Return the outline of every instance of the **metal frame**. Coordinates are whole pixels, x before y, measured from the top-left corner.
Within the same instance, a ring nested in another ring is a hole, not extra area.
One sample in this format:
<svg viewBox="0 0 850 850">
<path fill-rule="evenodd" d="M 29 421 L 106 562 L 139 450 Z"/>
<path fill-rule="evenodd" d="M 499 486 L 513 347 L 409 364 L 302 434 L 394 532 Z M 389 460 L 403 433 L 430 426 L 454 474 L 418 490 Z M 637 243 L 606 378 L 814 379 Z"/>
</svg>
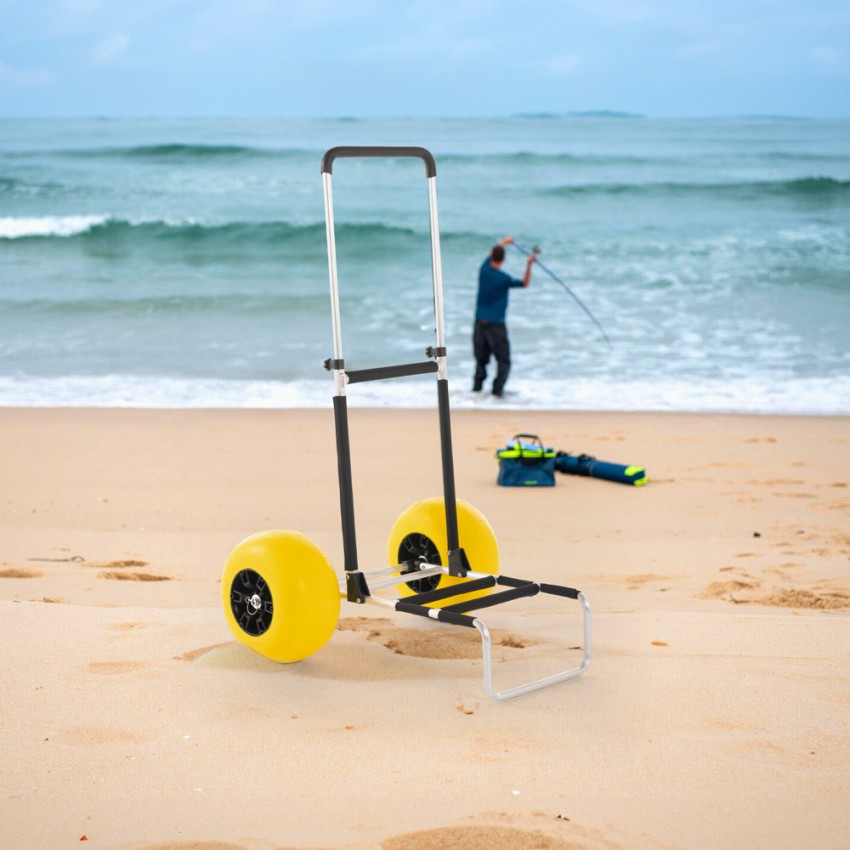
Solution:
<svg viewBox="0 0 850 850">
<path fill-rule="evenodd" d="M 345 577 L 340 581 L 341 595 L 350 602 L 374 604 L 454 624 L 475 628 L 481 634 L 485 689 L 493 699 L 508 699 L 581 675 L 589 664 L 591 655 L 591 612 L 589 604 L 581 592 L 571 588 L 473 572 L 459 540 L 452 448 L 444 323 L 441 260 L 436 191 L 436 166 L 432 153 L 421 147 L 333 147 L 324 154 L 322 164 L 333 338 L 333 357 L 325 362 L 325 367 L 334 374 L 334 408 Z M 433 288 L 436 334 L 436 347 L 426 349 L 427 361 L 354 371 L 346 369 L 343 353 L 333 207 L 332 180 L 333 163 L 338 158 L 359 158 L 364 157 L 416 157 L 424 161 L 428 186 Z M 358 567 L 347 406 L 347 384 L 409 376 L 436 372 L 444 500 L 446 516 L 448 565 L 418 564 L 397 565 L 365 573 Z M 485 622 L 464 612 L 535 594 L 539 591 L 578 600 L 583 608 L 584 659 L 575 668 L 500 692 L 493 689 L 491 639 Z M 373 596 L 373 590 L 441 574 L 469 580 L 447 588 L 394 601 Z M 509 586 L 508 590 L 475 599 L 458 606 L 431 607 L 432 603 L 498 584 Z M 403 565 L 406 571 L 399 576 L 398 571 Z"/>
</svg>

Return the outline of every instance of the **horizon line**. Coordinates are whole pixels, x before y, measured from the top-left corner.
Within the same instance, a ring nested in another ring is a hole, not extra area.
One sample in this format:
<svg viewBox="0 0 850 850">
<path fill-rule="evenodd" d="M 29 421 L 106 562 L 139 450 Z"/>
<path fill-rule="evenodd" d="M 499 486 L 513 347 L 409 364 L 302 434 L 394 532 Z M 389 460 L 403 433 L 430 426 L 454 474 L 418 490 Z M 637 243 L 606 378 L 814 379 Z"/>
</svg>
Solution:
<svg viewBox="0 0 850 850">
<path fill-rule="evenodd" d="M 543 110 L 493 114 L 466 115 L 412 114 L 385 115 L 377 114 L 343 115 L 276 114 L 266 113 L 228 113 L 108 114 L 89 113 L 71 114 L 0 114 L 0 120 L 209 120 L 236 119 L 265 120 L 288 120 L 370 121 L 381 120 L 464 120 L 468 121 L 502 119 L 537 120 L 550 120 L 568 118 L 584 119 L 589 118 L 640 120 L 743 120 L 764 119 L 797 121 L 840 120 L 850 119 L 850 113 L 839 115 L 812 115 L 773 113 L 768 112 L 700 114 L 654 114 L 604 109 L 558 111 Z"/>
</svg>

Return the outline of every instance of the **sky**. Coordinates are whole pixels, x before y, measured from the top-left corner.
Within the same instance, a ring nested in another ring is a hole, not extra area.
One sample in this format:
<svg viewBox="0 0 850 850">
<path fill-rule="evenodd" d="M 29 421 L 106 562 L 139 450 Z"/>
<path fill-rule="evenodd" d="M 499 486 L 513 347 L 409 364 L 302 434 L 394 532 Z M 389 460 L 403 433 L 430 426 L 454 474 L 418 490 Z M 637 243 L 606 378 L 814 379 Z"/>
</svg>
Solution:
<svg viewBox="0 0 850 850">
<path fill-rule="evenodd" d="M 533 0 L 97 0 L 0 0 L 0 116 L 480 116 L 608 110 L 659 116 L 778 115 L 825 117 L 850 117 L 850 0 Z"/>
</svg>

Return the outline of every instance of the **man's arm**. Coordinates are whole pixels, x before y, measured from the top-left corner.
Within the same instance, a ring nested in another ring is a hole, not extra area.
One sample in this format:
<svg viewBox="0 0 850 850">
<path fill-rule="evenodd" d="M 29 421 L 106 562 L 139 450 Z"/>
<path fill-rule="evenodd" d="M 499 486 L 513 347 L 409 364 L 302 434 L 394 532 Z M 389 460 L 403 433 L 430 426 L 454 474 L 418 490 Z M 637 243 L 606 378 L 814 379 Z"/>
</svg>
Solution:
<svg viewBox="0 0 850 850">
<path fill-rule="evenodd" d="M 536 254 L 531 254 L 528 258 L 525 273 L 523 280 L 523 287 L 528 287 L 531 281 L 532 267 L 537 258 Z"/>
</svg>

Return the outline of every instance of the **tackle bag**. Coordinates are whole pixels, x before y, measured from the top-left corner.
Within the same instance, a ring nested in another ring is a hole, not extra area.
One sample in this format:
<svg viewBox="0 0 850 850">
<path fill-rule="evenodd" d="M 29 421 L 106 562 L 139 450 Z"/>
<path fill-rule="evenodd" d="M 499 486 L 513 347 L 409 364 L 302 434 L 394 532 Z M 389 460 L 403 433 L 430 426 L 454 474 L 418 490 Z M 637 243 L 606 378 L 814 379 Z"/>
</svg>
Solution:
<svg viewBox="0 0 850 850">
<path fill-rule="evenodd" d="M 504 449 L 496 450 L 496 456 L 499 462 L 498 484 L 502 486 L 527 487 L 543 487 L 555 485 L 555 464 L 556 454 L 554 450 L 544 447 L 538 436 L 529 434 L 516 434 Z"/>
<path fill-rule="evenodd" d="M 562 473 L 594 477 L 606 480 L 638 486 L 646 484 L 648 479 L 644 468 L 639 466 L 628 466 L 600 461 L 593 457 L 585 454 L 577 455 L 571 455 L 562 451 L 558 451 L 554 460 L 555 469 Z"/>
</svg>

